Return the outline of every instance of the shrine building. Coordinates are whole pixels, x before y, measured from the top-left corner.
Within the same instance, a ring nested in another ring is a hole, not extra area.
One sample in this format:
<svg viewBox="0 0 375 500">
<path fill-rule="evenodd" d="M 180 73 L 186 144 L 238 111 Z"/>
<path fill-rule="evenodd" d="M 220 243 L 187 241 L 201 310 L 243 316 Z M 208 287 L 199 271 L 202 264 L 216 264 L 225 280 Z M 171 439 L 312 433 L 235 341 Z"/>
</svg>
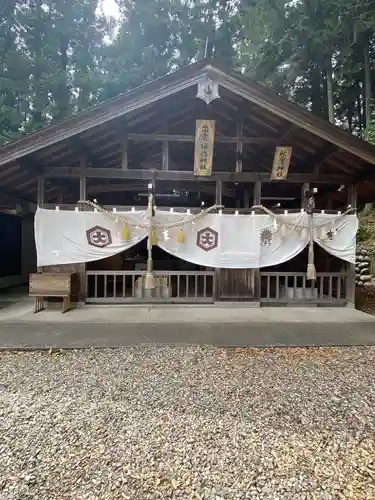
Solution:
<svg viewBox="0 0 375 500">
<path fill-rule="evenodd" d="M 294 305 L 298 304 L 354 306 L 357 206 L 371 201 L 375 159 L 375 147 L 288 101 L 262 86 L 211 61 L 204 60 L 162 77 L 114 99 L 0 147 L 0 205 L 9 209 L 22 207 L 22 281 L 35 272 L 49 277 L 51 284 L 58 275 L 70 276 L 77 284 L 75 296 L 80 302 L 118 304 L 144 302 L 173 303 L 206 303 L 246 301 L 261 305 Z"/>
</svg>

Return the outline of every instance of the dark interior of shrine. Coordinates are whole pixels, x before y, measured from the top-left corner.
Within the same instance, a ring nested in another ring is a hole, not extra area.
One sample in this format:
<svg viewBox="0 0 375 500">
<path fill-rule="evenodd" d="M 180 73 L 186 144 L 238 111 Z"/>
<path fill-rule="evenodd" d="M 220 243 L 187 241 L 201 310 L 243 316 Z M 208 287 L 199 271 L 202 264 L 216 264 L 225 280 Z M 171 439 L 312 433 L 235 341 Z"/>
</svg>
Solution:
<svg viewBox="0 0 375 500">
<path fill-rule="evenodd" d="M 215 204 L 215 182 L 155 181 L 155 204 L 158 208 L 171 207 L 178 209 L 189 208 L 207 208 Z M 89 199 L 96 199 L 100 205 L 123 207 L 147 207 L 147 181 L 127 182 L 119 181 L 102 184 L 89 180 L 87 190 Z M 303 206 L 302 184 L 298 183 L 262 182 L 261 204 L 274 211 L 297 210 Z M 232 211 L 237 209 L 244 213 L 254 205 L 254 183 L 247 183 L 225 182 L 222 189 L 222 203 L 223 209 Z M 347 186 L 338 184 L 327 187 L 317 184 L 311 184 L 311 188 L 316 188 L 317 192 L 314 197 L 316 210 L 346 210 Z M 78 187 L 77 189 L 77 201 L 79 198 Z"/>
</svg>

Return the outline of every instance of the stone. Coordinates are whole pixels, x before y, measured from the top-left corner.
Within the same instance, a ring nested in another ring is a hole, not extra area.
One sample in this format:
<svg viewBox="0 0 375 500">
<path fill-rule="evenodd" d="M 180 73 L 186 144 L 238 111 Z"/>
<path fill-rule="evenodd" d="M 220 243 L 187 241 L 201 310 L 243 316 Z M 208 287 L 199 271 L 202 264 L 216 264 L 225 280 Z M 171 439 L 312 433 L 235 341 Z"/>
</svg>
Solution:
<svg viewBox="0 0 375 500">
<path fill-rule="evenodd" d="M 369 267 L 367 262 L 360 262 L 357 267 L 360 269 L 367 268 Z"/>
<path fill-rule="evenodd" d="M 362 275 L 361 277 L 361 281 L 363 282 L 367 282 L 371 281 L 372 277 L 371 275 Z"/>
<path fill-rule="evenodd" d="M 360 274 L 363 275 L 368 275 L 369 273 L 369 268 L 367 267 L 362 269 L 361 268 Z"/>
<path fill-rule="evenodd" d="M 42 352 L 0 353 L 0 428 L 1 456 L 0 497 L 6 499 L 48 500 L 57 498 L 149 500 L 160 498 L 180 500 L 207 499 L 255 500 L 318 498 L 337 498 L 337 484 L 341 484 L 340 495 L 344 498 L 351 498 L 349 487 L 355 488 L 352 498 L 364 499 L 373 486 L 373 476 L 368 472 L 369 458 L 375 455 L 373 432 L 375 387 L 367 382 L 375 378 L 375 347 L 280 348 L 232 349 L 229 357 L 225 348 L 190 346 L 162 346 L 145 345 L 120 349 L 68 351 L 56 358 Z M 346 483 L 343 478 L 352 476 L 354 466 L 357 472 L 355 484 Z"/>
</svg>

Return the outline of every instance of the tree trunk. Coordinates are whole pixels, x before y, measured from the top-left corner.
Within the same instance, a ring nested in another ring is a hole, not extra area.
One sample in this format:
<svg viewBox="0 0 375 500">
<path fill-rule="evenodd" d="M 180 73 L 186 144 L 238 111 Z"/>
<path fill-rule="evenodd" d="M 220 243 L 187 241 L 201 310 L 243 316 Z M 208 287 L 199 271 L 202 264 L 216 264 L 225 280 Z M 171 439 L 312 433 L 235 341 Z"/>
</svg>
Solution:
<svg viewBox="0 0 375 500">
<path fill-rule="evenodd" d="M 364 110 L 365 126 L 364 137 L 367 141 L 368 136 L 368 132 L 371 122 L 371 73 L 370 69 L 369 46 L 367 40 L 364 46 L 364 70 L 365 74 L 364 91 Z"/>
<path fill-rule="evenodd" d="M 318 116 L 322 116 L 324 113 L 322 103 L 321 77 L 321 71 L 318 66 L 314 65 L 311 70 L 310 85 L 311 83 L 311 105 L 312 103 L 311 109 L 312 113 Z"/>
<path fill-rule="evenodd" d="M 356 102 L 356 107 L 357 117 L 358 121 L 359 135 L 362 136 L 363 128 L 363 123 L 362 102 L 362 96 L 361 89 L 359 81 L 357 81 L 356 84 L 356 95 L 357 93 Z"/>
<path fill-rule="evenodd" d="M 43 127 L 43 101 L 41 85 L 41 78 L 42 70 L 41 65 L 43 64 L 42 59 L 42 22 L 42 9 L 41 0 L 36 0 L 35 4 L 36 10 L 37 25 L 34 31 L 35 41 L 35 51 L 33 72 L 34 84 L 34 106 L 33 113 L 34 127 L 35 129 Z"/>
<path fill-rule="evenodd" d="M 333 89 L 333 85 L 332 64 L 332 59 L 330 56 L 327 62 L 327 92 L 328 114 L 328 118 L 331 123 L 334 123 L 334 110 Z"/>
<path fill-rule="evenodd" d="M 350 132 L 353 133 L 353 118 L 354 110 L 353 112 L 354 105 L 352 102 L 351 104 L 347 106 L 347 113 L 348 127 Z"/>
<path fill-rule="evenodd" d="M 65 118 L 69 116 L 70 103 L 70 93 L 68 83 L 68 66 L 69 62 L 68 57 L 68 40 L 61 34 L 60 43 L 60 71 L 58 88 L 58 92 L 56 98 L 57 103 L 58 107 L 58 112 L 54 119 L 60 120 Z"/>
</svg>

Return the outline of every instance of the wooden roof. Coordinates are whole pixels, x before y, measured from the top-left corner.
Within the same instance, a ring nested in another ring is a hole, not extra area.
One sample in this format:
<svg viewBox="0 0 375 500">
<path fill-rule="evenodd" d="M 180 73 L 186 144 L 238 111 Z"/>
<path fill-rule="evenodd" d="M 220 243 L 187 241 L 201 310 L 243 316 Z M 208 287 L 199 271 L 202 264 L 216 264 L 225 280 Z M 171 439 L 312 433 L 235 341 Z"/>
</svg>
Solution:
<svg viewBox="0 0 375 500">
<path fill-rule="evenodd" d="M 375 148 L 367 143 L 275 94 L 266 88 L 211 61 L 201 61 L 158 79 L 114 99 L 19 139 L 0 148 L 0 188 L 2 192 L 36 201 L 36 178 L 47 169 L 56 168 L 77 170 L 80 164 L 80 157 L 85 156 L 90 168 L 120 168 L 122 144 L 126 134 L 129 138 L 128 161 L 129 170 L 161 169 L 161 144 L 164 134 L 180 134 L 182 141 L 170 143 L 170 169 L 192 171 L 193 139 L 196 119 L 209 117 L 216 120 L 216 137 L 214 163 L 214 172 L 235 171 L 236 141 L 224 142 L 225 137 L 236 137 L 238 121 L 243 121 L 242 137 L 249 138 L 243 145 L 243 172 L 270 172 L 275 147 L 279 145 L 292 146 L 293 152 L 290 173 L 313 173 L 319 176 L 341 176 L 349 182 L 360 181 L 372 175 L 375 162 Z M 208 105 L 196 98 L 197 83 L 208 77 L 219 83 L 220 98 Z M 60 193 L 73 191 L 72 180 L 53 179 L 46 184 L 46 198 L 52 200 Z M 159 141 L 147 141 L 148 134 L 159 134 Z"/>
</svg>

